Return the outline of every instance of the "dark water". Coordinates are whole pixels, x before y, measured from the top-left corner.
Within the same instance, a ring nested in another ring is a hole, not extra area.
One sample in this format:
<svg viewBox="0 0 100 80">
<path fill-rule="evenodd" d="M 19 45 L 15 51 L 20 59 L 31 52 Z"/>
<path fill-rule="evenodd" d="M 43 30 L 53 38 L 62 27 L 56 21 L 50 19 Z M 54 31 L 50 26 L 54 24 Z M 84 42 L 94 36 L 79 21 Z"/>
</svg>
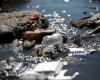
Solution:
<svg viewBox="0 0 100 80">
<path fill-rule="evenodd" d="M 70 64 L 67 66 L 66 67 L 69 71 L 69 72 L 65 74 L 67 75 L 72 75 L 73 72 L 78 71 L 79 71 L 79 76 L 74 80 L 100 80 L 100 61 L 99 63 L 100 57 L 100 52 L 96 52 L 96 54 L 91 55 L 81 56 L 77 56 L 77 58 L 81 58 L 80 57 L 83 59 L 83 62 L 81 63 Z"/>
<path fill-rule="evenodd" d="M 100 5 L 98 4 L 100 4 L 99 0 L 90 0 L 92 1 L 88 0 L 74 0 L 76 1 L 72 0 L 68 0 L 68 2 L 66 2 L 63 0 L 28 0 L 31 2 L 28 2 L 24 0 L 20 1 L 20 0 L 17 1 L 17 0 L 16 1 L 14 0 L 15 1 L 11 0 L 14 2 L 9 5 L 8 3 L 8 7 L 9 11 L 13 11 L 28 10 L 37 10 L 44 14 L 49 14 L 47 13 L 51 14 L 55 11 L 59 13 L 60 14 L 62 14 L 64 10 L 65 12 L 66 10 L 66 14 L 60 15 L 63 16 L 66 18 L 68 17 L 67 14 L 70 14 L 71 15 L 70 18 L 75 18 L 73 19 L 77 18 L 80 18 L 90 15 L 90 13 L 94 12 L 93 13 L 99 12 Z M 89 7 L 97 7 L 97 9 L 92 9 Z M 83 14 L 83 12 L 87 12 L 87 14 Z M 15 3 L 17 4 L 14 4 Z M 6 7 L 6 4 L 5 5 Z"/>
<path fill-rule="evenodd" d="M 51 23 L 52 25 L 52 23 L 59 24 L 59 25 L 65 27 L 63 28 L 69 29 L 72 31 L 68 33 L 69 37 L 72 36 L 76 35 L 83 32 L 85 30 L 79 30 L 71 26 L 68 22 L 72 19 L 79 19 L 81 18 L 90 16 L 98 12 L 100 12 L 100 1 L 98 0 L 70 0 L 67 2 L 66 2 L 63 0 L 30 0 L 30 2 L 26 2 L 24 1 L 16 3 L 17 4 L 11 3 L 9 6 L 7 3 L 7 9 L 8 7 L 9 11 L 18 11 L 27 10 L 32 11 L 36 10 L 40 12 L 46 16 Z M 72 64 L 68 64 L 70 65 L 65 67 L 69 69 L 69 72 L 65 74 L 69 75 L 73 73 L 74 71 L 78 71 L 80 75 L 78 76 L 76 80 L 100 80 L 100 61 L 99 63 L 100 57 L 100 52 L 94 52 L 94 54 L 83 56 L 77 56 L 77 58 L 83 58 L 84 62 L 85 63 L 80 64 L 78 63 Z M 97 37 L 92 40 L 90 40 L 90 44 L 88 40 L 87 41 L 85 45 L 85 46 L 90 47 L 92 45 L 92 48 L 94 46 L 95 46 L 100 48 L 100 36 L 98 37 Z M 3 59 L 7 58 L 8 56 L 12 56 L 13 54 L 9 51 L 8 47 L 7 49 L 5 48 L 1 48 L 0 51 L 0 60 Z M 98 40 L 98 42 L 96 45 L 95 41 Z M 16 2 L 18 0 L 14 1 Z M 95 44 L 93 45 L 92 44 Z"/>
</svg>

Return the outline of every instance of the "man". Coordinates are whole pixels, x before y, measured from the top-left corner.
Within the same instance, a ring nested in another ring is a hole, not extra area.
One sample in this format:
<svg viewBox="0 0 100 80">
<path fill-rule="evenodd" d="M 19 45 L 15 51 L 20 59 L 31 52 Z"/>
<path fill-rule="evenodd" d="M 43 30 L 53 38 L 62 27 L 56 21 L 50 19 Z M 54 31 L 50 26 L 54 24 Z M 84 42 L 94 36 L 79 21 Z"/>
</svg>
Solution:
<svg viewBox="0 0 100 80">
<path fill-rule="evenodd" d="M 38 12 L 36 10 L 32 15 L 27 22 L 25 26 L 26 26 L 26 30 L 25 28 L 26 32 L 28 30 L 29 31 L 33 31 L 38 28 L 43 29 L 45 29 L 49 27 L 49 23 L 45 17 Z"/>
</svg>

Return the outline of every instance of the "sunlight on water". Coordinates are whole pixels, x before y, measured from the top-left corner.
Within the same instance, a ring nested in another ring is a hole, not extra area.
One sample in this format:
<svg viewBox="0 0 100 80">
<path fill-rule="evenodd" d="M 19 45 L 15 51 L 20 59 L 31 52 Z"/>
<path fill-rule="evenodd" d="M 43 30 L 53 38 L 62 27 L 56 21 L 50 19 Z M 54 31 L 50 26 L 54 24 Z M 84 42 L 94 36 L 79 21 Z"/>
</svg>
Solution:
<svg viewBox="0 0 100 80">
<path fill-rule="evenodd" d="M 69 0 L 64 0 L 64 2 L 69 2 Z"/>
</svg>

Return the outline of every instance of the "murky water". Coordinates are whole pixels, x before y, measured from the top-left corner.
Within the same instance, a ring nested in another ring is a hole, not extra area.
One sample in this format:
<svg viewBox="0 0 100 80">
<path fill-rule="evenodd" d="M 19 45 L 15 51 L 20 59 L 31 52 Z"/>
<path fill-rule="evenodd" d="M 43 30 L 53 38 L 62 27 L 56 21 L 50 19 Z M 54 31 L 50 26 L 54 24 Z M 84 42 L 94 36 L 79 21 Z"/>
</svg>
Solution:
<svg viewBox="0 0 100 80">
<path fill-rule="evenodd" d="M 69 38 L 79 34 L 79 33 L 83 33 L 84 29 L 80 29 L 80 30 L 71 26 L 69 23 L 70 20 L 73 19 L 78 19 L 90 16 L 98 12 L 100 12 L 100 0 L 31 0 L 27 2 L 23 1 L 24 2 L 18 2 L 18 4 L 11 3 L 10 7 L 7 3 L 7 9 L 8 7 L 9 11 L 15 11 L 28 10 L 32 11 L 36 10 L 42 13 L 46 17 L 47 17 L 51 24 L 55 24 L 58 25 L 65 30 L 69 30 L 68 35 Z M 100 80 L 100 62 L 99 64 L 100 56 L 100 52 L 95 52 L 95 53 L 91 55 L 81 56 L 77 56 L 77 58 L 83 58 L 84 62 L 80 64 L 79 63 L 71 64 L 68 66 L 65 67 L 69 69 L 69 72 L 65 74 L 69 75 L 73 73 L 75 71 L 79 71 L 80 75 L 79 76 L 76 80 Z M 100 48 L 100 36 L 98 36 L 99 34 L 91 38 L 86 39 L 84 42 L 85 42 L 83 46 L 87 47 L 88 48 L 92 47 L 99 48 Z M 12 48 L 7 48 L 7 46 L 3 48 L 0 48 L 0 60 L 4 59 L 10 56 L 14 56 L 16 55 L 11 52 L 13 52 Z M 20 55 L 21 55 L 21 53 L 17 54 Z"/>
</svg>

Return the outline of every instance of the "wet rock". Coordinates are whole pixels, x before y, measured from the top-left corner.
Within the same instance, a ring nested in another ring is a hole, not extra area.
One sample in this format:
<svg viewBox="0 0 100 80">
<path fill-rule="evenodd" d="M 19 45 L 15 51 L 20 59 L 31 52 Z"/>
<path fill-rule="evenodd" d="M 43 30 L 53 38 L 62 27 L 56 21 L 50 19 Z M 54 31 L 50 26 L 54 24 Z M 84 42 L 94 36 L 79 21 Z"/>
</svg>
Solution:
<svg viewBox="0 0 100 80">
<path fill-rule="evenodd" d="M 61 58 L 62 59 L 66 56 L 68 55 L 69 49 L 64 46 L 65 45 L 59 44 L 61 45 L 57 44 L 59 45 L 55 45 L 45 46 L 47 47 L 43 46 L 41 50 L 41 54 L 44 58 L 48 58 L 47 57 L 51 59 L 52 60 L 57 60 Z"/>
<path fill-rule="evenodd" d="M 61 34 L 60 33 L 56 33 L 48 36 L 43 37 L 42 44 L 46 46 L 53 45 L 58 45 L 63 43 L 63 38 Z"/>
<path fill-rule="evenodd" d="M 68 52 L 68 49 L 60 46 L 64 45 L 63 44 L 63 38 L 61 34 L 59 33 L 54 33 L 54 34 L 43 37 L 42 42 L 43 47 L 41 51 L 42 55 L 49 57 L 52 59 L 57 59 L 55 58 L 61 57 L 67 54 L 65 53 Z"/>
<path fill-rule="evenodd" d="M 95 30 L 92 30 L 89 34 L 99 33 L 100 32 L 100 29 L 99 26 L 100 26 L 100 13 L 96 14 L 93 16 L 87 19 L 74 20 L 70 22 L 74 26 L 78 27 L 78 28 L 83 28 L 83 27 L 91 28 Z M 95 28 L 95 29 L 94 29 Z"/>
<path fill-rule="evenodd" d="M 0 25 L 5 25 L 9 27 L 7 28 L 12 28 L 17 27 L 18 24 L 22 24 L 26 23 L 28 19 L 32 14 L 34 12 L 26 11 L 19 11 L 19 12 L 5 13 L 1 13 L 0 16 Z"/>
<path fill-rule="evenodd" d="M 1 31 L 4 32 L 4 35 L 0 35 L 0 38 L 2 36 L 4 37 L 4 39 L 8 40 L 7 39 L 11 39 L 11 40 L 16 37 L 16 38 L 20 36 L 21 32 L 20 30 L 22 27 L 21 25 L 20 26 L 18 24 L 23 24 L 27 22 L 27 20 L 31 16 L 32 12 L 28 12 L 28 11 L 21 11 L 22 12 L 2 13 L 0 14 L 0 24 L 1 26 L 0 26 L 0 29 Z M 9 38 L 7 36 L 9 36 Z M 15 32 L 13 33 L 13 32 Z M 18 34 L 16 35 L 16 34 Z M 17 28 L 17 29 L 16 29 Z M 4 31 L 5 31 L 5 32 Z M 7 33 L 8 32 L 8 33 Z M 17 35 L 18 35 L 18 36 Z M 1 39 L 0 39 L 1 40 Z M 4 41 L 5 41 L 5 40 Z M 9 42 L 9 41 L 8 42 Z"/>
<path fill-rule="evenodd" d="M 75 37 L 72 37 L 70 41 L 73 41 L 71 42 L 77 45 L 76 47 L 82 47 L 92 49 L 90 48 L 98 49 L 100 44 L 99 42 L 100 40 L 100 35 L 99 37 L 100 33 L 95 34 L 91 33 L 91 34 L 88 35 L 88 33 L 90 33 L 89 30 L 87 34 L 83 34 L 85 33 L 79 35 Z"/>
<path fill-rule="evenodd" d="M 50 55 L 54 52 L 55 48 L 56 47 L 52 45 L 50 46 L 45 47 L 43 46 L 40 53 L 44 58 L 49 57 L 50 57 Z"/>
<path fill-rule="evenodd" d="M 90 20 L 89 21 L 86 19 L 83 19 L 79 20 L 74 20 L 70 22 L 73 26 L 80 28 L 86 27 L 87 26 L 91 28 L 94 28 L 96 25 L 96 23 Z"/>
<path fill-rule="evenodd" d="M 83 46 L 82 45 L 82 38 L 79 34 L 79 36 L 77 36 L 73 38 L 72 39 L 74 44 L 78 46 L 79 47 Z"/>
<path fill-rule="evenodd" d="M 8 60 L 6 60 L 0 61 L 0 78 L 5 78 L 9 75 L 8 74 L 13 68 L 16 64 L 16 62 L 15 58 L 11 57 L 9 57 Z"/>
<path fill-rule="evenodd" d="M 92 28 L 94 28 L 98 26 L 99 24 L 100 26 L 100 21 L 99 23 L 100 17 L 100 13 L 97 14 L 87 19 L 74 20 L 73 19 L 70 23 L 74 26 L 81 28 L 82 27 L 87 27 L 85 26 Z"/>
<path fill-rule="evenodd" d="M 30 48 L 34 47 L 36 41 L 34 40 L 30 42 L 30 41 L 25 40 L 23 43 L 23 49 L 32 49 Z"/>
<path fill-rule="evenodd" d="M 63 43 L 69 42 L 68 41 L 67 33 L 63 31 L 59 31 L 59 32 L 63 38 Z"/>
<path fill-rule="evenodd" d="M 33 12 L 31 11 L 19 11 L 19 12 L 5 13 L 1 13 L 0 16 L 0 26 L 1 24 L 0 29 L 0 30 L 4 31 L 4 30 L 9 30 L 14 32 L 15 33 L 15 37 L 18 39 L 21 39 L 22 37 L 22 33 L 28 30 L 33 30 L 31 29 L 35 30 L 32 28 L 36 27 L 34 28 L 44 28 L 44 29 L 49 27 L 49 24 L 47 19 L 42 15 L 38 12 L 34 11 Z M 4 25 L 8 28 L 6 29 L 3 27 L 3 30 L 2 27 L 1 26 Z M 38 21 L 36 18 L 32 19 L 31 17 L 38 17 Z M 38 14 L 40 15 L 37 15 Z"/>
<path fill-rule="evenodd" d="M 67 56 L 68 56 L 69 50 L 69 49 L 65 47 L 60 45 L 60 47 L 58 44 L 56 47 L 55 45 L 55 49 L 52 53 L 51 51 L 50 58 L 53 60 L 57 60 L 55 59 L 59 60 L 60 59 L 61 60 L 62 58 L 62 61 L 64 57 Z"/>
</svg>

